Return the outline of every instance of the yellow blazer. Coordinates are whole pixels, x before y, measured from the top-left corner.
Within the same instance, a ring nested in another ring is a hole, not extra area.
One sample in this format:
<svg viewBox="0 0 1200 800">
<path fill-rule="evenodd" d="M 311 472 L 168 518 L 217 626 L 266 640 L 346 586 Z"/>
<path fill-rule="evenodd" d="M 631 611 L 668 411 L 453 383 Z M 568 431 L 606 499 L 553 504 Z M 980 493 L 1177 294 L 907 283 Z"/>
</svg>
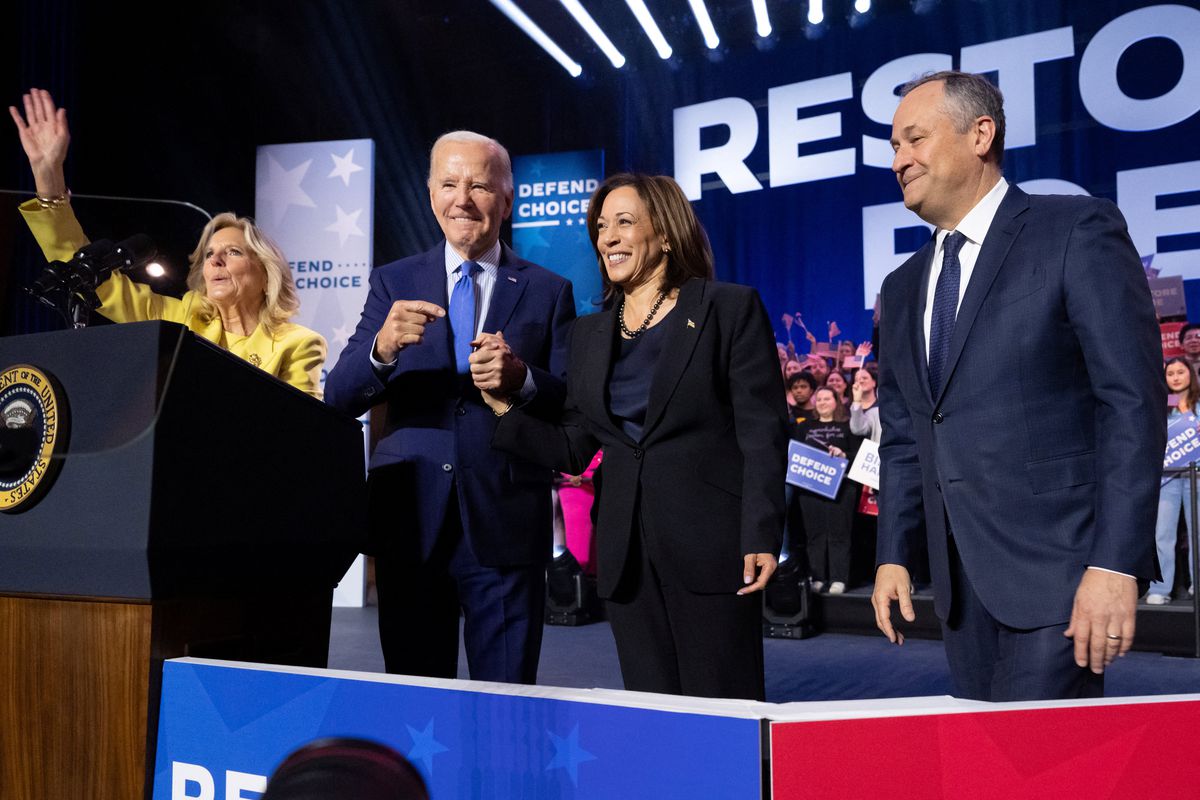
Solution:
<svg viewBox="0 0 1200 800">
<path fill-rule="evenodd" d="M 321 398 L 320 375 L 326 356 L 326 342 L 320 334 L 297 324 L 285 323 L 272 335 L 260 324 L 250 335 L 239 335 L 225 330 L 218 315 L 206 322 L 199 314 L 198 292 L 188 291 L 179 299 L 156 293 L 146 286 L 132 281 L 122 273 L 114 272 L 96 291 L 101 302 L 100 313 L 115 322 L 162 320 L 183 324 L 195 333 L 289 384 L 317 398 Z M 43 210 L 34 199 L 18 207 L 48 261 L 68 261 L 88 240 L 69 205 Z"/>
</svg>

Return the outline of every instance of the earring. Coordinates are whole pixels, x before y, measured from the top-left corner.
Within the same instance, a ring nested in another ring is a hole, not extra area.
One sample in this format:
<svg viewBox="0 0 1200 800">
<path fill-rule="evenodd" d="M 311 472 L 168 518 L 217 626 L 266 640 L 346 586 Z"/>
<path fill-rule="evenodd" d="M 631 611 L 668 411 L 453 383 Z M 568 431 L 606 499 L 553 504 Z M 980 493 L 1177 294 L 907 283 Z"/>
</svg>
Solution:
<svg viewBox="0 0 1200 800">
<path fill-rule="evenodd" d="M 671 252 L 671 247 L 669 243 L 664 243 L 662 247 L 663 253 L 667 253 Z"/>
</svg>

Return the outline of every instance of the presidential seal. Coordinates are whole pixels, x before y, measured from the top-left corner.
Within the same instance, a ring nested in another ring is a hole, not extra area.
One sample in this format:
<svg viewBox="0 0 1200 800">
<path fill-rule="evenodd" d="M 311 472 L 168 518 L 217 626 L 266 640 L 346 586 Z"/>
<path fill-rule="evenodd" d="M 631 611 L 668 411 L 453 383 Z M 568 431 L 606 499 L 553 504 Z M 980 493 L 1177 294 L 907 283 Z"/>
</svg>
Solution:
<svg viewBox="0 0 1200 800">
<path fill-rule="evenodd" d="M 50 375 L 30 365 L 15 365 L 0 372 L 0 512 L 24 511 L 32 507 L 49 488 L 60 466 L 67 436 L 67 411 L 64 394 Z"/>
</svg>

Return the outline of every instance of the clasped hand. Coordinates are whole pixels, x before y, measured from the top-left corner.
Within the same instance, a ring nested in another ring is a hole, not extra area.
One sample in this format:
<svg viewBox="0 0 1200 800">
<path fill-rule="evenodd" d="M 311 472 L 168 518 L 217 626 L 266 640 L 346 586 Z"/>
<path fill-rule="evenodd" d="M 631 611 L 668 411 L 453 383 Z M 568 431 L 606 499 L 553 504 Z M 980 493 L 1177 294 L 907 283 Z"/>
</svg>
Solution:
<svg viewBox="0 0 1200 800">
<path fill-rule="evenodd" d="M 471 344 L 475 349 L 469 358 L 470 371 L 474 385 L 484 393 L 498 399 L 509 397 L 518 393 L 526 380 L 527 368 L 523 361 L 514 353 L 503 337 L 503 333 L 499 331 L 493 334 L 481 333 Z"/>
</svg>

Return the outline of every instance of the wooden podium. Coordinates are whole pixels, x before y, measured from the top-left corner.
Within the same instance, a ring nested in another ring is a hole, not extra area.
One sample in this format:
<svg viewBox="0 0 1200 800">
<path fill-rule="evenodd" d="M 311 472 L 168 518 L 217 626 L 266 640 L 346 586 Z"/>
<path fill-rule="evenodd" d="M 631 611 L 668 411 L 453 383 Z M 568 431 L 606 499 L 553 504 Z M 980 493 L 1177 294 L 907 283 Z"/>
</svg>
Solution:
<svg viewBox="0 0 1200 800">
<path fill-rule="evenodd" d="M 360 424 L 175 325 L 153 322 L 0 339 L 0 373 L 16 364 L 32 365 L 56 379 L 69 414 L 69 431 L 59 473 L 37 503 L 0 516 L 0 796 L 7 800 L 79 798 L 126 800 L 150 795 L 162 659 L 187 655 L 303 666 L 326 666 L 332 590 L 357 553 L 365 526 L 364 454 Z"/>
</svg>

